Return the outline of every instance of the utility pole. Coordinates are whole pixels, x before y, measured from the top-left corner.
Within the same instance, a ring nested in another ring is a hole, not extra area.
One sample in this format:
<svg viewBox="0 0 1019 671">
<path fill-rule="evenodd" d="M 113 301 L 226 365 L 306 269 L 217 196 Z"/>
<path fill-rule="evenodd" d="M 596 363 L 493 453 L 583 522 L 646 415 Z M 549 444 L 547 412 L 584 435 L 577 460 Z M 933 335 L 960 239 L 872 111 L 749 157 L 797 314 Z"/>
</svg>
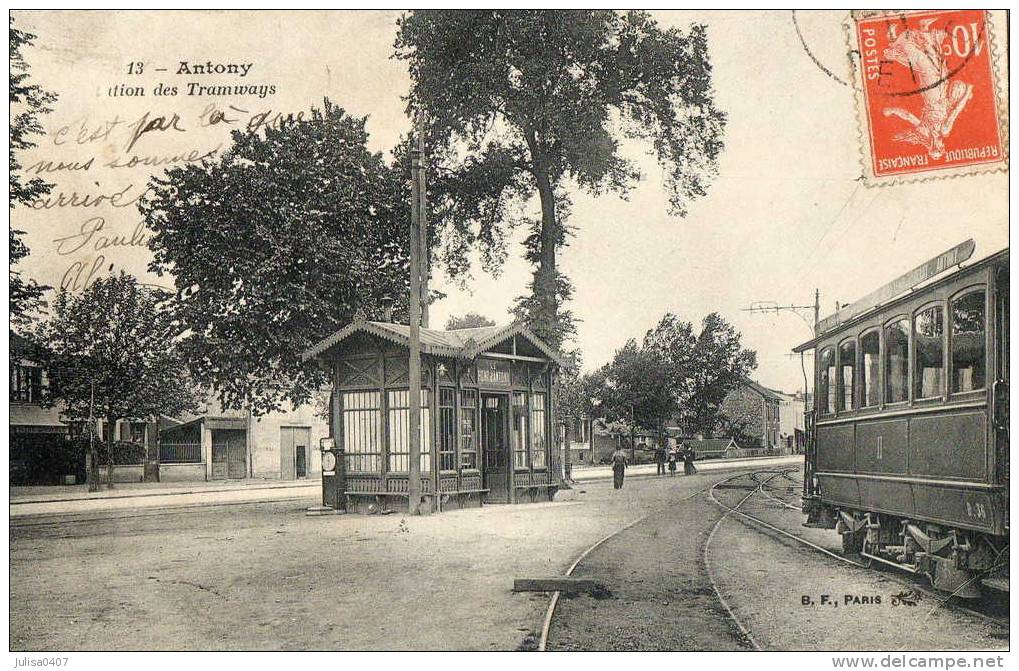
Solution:
<svg viewBox="0 0 1019 671">
<path fill-rule="evenodd" d="M 423 115 L 418 115 L 416 132 L 419 157 L 418 178 L 418 192 L 420 255 L 419 259 L 421 283 L 420 289 L 421 305 L 421 327 L 429 329 L 429 288 L 430 266 L 428 236 L 427 200 L 426 182 L 427 160 L 425 147 Z"/>
<path fill-rule="evenodd" d="M 748 308 L 744 308 L 742 311 L 762 313 L 770 313 L 791 312 L 795 314 L 810 328 L 812 337 L 816 335 L 819 321 L 820 301 L 819 289 L 815 289 L 814 305 L 781 305 L 774 301 L 753 301 Z M 804 414 L 804 429 L 806 430 L 806 419 L 810 409 L 807 401 L 808 385 L 803 353 L 801 351 L 800 356 L 801 368 L 804 384 L 803 396 Z M 813 310 L 813 322 L 809 324 L 803 312 Z"/>
<path fill-rule="evenodd" d="M 89 450 L 86 462 L 86 479 L 89 491 L 99 491 L 98 467 L 94 442 L 95 419 L 94 414 L 94 382 L 90 382 L 90 397 L 88 422 L 89 446 Z"/>
<path fill-rule="evenodd" d="M 420 515 L 421 494 L 420 467 L 421 443 L 421 345 L 420 334 L 422 310 L 421 273 L 421 215 L 426 196 L 422 193 L 421 165 L 423 142 L 420 112 L 415 120 L 417 141 L 411 150 L 411 179 L 412 183 L 410 233 L 410 285 L 409 308 L 409 422 L 408 515 Z"/>
</svg>

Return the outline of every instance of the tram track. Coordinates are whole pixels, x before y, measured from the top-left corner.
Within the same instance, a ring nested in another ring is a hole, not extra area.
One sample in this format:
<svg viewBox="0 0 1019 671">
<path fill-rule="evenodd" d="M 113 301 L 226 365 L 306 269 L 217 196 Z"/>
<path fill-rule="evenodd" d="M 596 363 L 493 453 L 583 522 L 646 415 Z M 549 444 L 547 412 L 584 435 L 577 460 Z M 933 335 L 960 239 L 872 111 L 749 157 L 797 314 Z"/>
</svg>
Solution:
<svg viewBox="0 0 1019 671">
<path fill-rule="evenodd" d="M 654 513 L 647 513 L 630 522 L 597 541 L 580 553 L 564 574 L 567 578 L 572 575 L 581 562 L 594 551 L 605 543 L 649 518 Z M 561 591 L 556 591 L 551 594 L 550 602 L 545 615 L 538 643 L 537 651 L 546 652 L 552 622 L 561 598 Z M 717 484 L 717 483 L 700 488 L 679 500 L 680 503 L 694 499 L 704 494 Z M 726 481 L 739 476 L 732 476 L 722 481 Z"/>
<path fill-rule="evenodd" d="M 757 471 L 721 481 L 708 488 L 708 497 L 727 513 L 716 522 L 716 529 L 730 515 L 735 516 L 747 525 L 765 535 L 762 528 L 842 563 L 866 570 L 875 570 L 871 564 L 860 563 L 765 521 L 740 509 L 757 494 L 790 509 L 801 510 L 799 506 L 794 506 L 771 495 L 766 490 L 771 480 L 784 472 L 768 471 Z M 919 579 L 910 579 L 894 571 L 882 571 L 882 575 L 903 586 L 916 591 L 935 602 L 935 606 L 929 611 L 928 616 L 940 608 L 947 607 L 964 613 L 991 624 L 1008 629 L 1010 621 L 1008 615 L 1000 616 L 986 613 L 968 604 L 932 590 L 919 584 Z M 757 485 L 733 507 L 721 501 L 715 494 L 722 482 L 727 483 L 740 477 L 748 477 Z M 746 630 L 730 609 L 729 611 L 739 629 Z M 763 481 L 757 476 L 761 474 L 774 474 Z M 788 473 L 796 469 L 789 469 L 783 473 Z"/>
<path fill-rule="evenodd" d="M 793 469 L 767 470 L 738 473 L 702 487 L 680 499 L 679 504 L 704 496 L 723 512 L 712 524 L 700 553 L 704 571 L 715 599 L 729 621 L 731 635 L 746 649 L 762 650 L 749 626 L 740 620 L 725 594 L 713 575 L 709 554 L 714 537 L 726 519 L 736 519 L 746 526 L 780 543 L 784 540 L 803 547 L 837 562 L 868 571 L 876 570 L 870 565 L 861 563 L 765 520 L 745 508 L 755 501 L 765 500 L 774 512 L 778 505 L 784 510 L 800 513 L 802 509 L 781 497 L 798 497 L 801 483 L 791 475 L 799 470 Z M 998 616 L 984 612 L 977 608 L 919 585 L 917 580 L 890 570 L 880 570 L 883 576 L 902 586 L 920 593 L 934 604 L 931 613 L 942 608 L 964 613 L 977 619 L 1007 630 L 1009 626 L 1009 615 Z M 594 543 L 578 555 L 566 572 L 566 576 L 571 576 L 581 563 L 604 544 L 645 521 L 656 512 L 652 511 L 633 520 Z M 559 592 L 553 592 L 546 612 L 538 644 L 538 651 L 545 651 L 549 644 L 549 638 L 562 596 Z M 725 502 L 723 492 L 739 497 L 735 503 Z M 789 481 L 789 486 L 775 486 L 777 480 Z"/>
</svg>

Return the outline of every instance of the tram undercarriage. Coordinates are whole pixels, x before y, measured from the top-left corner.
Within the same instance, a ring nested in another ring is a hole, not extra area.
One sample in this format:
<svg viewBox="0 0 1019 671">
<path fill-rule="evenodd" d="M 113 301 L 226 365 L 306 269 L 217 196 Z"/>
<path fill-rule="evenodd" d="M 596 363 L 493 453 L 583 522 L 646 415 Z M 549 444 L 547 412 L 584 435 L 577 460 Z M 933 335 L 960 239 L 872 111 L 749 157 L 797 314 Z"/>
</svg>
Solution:
<svg viewBox="0 0 1019 671">
<path fill-rule="evenodd" d="M 808 514 L 807 527 L 834 529 L 842 536 L 843 552 L 848 556 L 856 556 L 867 566 L 876 561 L 915 574 L 926 576 L 934 588 L 954 596 L 971 599 L 981 597 L 981 585 L 986 584 L 996 589 L 1008 589 L 1008 537 L 952 528 L 928 522 L 907 519 L 881 513 L 836 509 L 811 500 L 805 501 L 804 509 Z"/>
</svg>

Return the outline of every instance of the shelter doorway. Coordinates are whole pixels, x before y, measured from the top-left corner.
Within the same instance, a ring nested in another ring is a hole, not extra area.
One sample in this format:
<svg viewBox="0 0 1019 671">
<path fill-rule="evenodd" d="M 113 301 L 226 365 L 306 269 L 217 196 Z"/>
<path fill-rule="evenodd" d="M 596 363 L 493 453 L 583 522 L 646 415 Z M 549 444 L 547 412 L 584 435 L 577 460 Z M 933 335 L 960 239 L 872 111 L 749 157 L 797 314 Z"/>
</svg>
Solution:
<svg viewBox="0 0 1019 671">
<path fill-rule="evenodd" d="M 484 458 L 483 470 L 484 486 L 489 491 L 486 497 L 486 503 L 510 503 L 510 466 L 509 462 L 510 454 L 507 437 L 508 431 L 508 397 L 504 394 L 482 394 L 481 400 L 482 406 L 481 441 Z"/>
</svg>

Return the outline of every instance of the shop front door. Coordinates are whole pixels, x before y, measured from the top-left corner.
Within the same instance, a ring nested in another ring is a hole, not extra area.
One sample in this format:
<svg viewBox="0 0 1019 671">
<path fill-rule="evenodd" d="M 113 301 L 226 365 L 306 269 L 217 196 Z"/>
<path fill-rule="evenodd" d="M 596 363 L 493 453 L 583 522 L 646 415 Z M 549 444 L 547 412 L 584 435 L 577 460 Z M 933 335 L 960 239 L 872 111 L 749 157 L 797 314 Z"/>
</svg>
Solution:
<svg viewBox="0 0 1019 671">
<path fill-rule="evenodd" d="M 486 499 L 486 503 L 509 503 L 509 454 L 506 425 L 508 400 L 506 395 L 482 394 L 482 411 L 481 440 L 484 457 L 484 487 L 489 490 Z"/>
<path fill-rule="evenodd" d="M 247 477 L 246 440 L 246 432 L 242 430 L 228 429 L 212 429 L 212 479 L 238 479 Z"/>
<path fill-rule="evenodd" d="M 281 461 L 280 468 L 281 479 L 290 480 L 307 477 L 310 446 L 310 428 L 304 427 L 280 427 L 280 443 L 281 447 L 280 456 Z"/>
</svg>

